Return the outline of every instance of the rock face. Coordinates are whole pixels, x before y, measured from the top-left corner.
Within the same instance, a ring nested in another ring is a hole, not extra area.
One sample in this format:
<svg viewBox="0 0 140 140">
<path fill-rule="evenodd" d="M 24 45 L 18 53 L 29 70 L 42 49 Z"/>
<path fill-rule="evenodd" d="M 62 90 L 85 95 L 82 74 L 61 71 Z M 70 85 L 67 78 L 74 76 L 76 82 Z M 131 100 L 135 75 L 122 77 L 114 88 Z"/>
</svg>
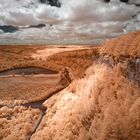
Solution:
<svg viewBox="0 0 140 140">
<path fill-rule="evenodd" d="M 140 61 L 139 63 L 140 55 L 140 32 L 136 32 L 119 38 L 117 39 L 106 42 L 99 48 L 97 57 L 93 61 L 93 65 L 87 69 L 85 78 L 75 80 L 65 89 L 59 93 L 55 95 L 45 102 L 44 105 L 47 109 L 46 113 L 39 127 L 36 132 L 32 135 L 31 140 L 44 140 L 42 139 L 51 140 L 67 140 L 65 139 L 74 140 L 119 140 L 117 139 L 126 140 L 140 140 L 140 87 L 139 83 L 140 79 Z"/>
</svg>

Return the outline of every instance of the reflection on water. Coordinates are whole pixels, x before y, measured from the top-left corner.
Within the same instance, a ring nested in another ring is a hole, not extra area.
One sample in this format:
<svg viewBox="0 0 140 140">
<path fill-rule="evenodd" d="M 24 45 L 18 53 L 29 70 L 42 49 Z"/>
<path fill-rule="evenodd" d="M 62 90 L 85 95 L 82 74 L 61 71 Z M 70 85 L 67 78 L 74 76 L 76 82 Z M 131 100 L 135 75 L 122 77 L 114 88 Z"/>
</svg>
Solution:
<svg viewBox="0 0 140 140">
<path fill-rule="evenodd" d="M 58 74 L 58 72 L 56 71 L 44 68 L 34 67 L 25 67 L 23 68 L 18 68 L 7 70 L 0 72 L 0 76 L 10 75 L 19 74 L 23 74 L 27 75 L 34 74 Z"/>
</svg>

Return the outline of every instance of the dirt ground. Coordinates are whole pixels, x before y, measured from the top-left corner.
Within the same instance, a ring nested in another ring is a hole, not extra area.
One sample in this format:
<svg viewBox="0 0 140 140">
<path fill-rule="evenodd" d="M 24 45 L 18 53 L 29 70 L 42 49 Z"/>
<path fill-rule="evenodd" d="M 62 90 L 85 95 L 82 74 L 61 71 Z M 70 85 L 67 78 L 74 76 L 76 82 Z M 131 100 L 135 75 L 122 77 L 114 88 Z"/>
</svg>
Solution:
<svg viewBox="0 0 140 140">
<path fill-rule="evenodd" d="M 0 139 L 9 140 L 14 140 L 19 139 L 24 140 L 28 139 L 37 140 L 67 140 L 139 140 L 140 138 L 140 31 L 122 36 L 118 38 L 107 41 L 100 46 L 53 46 L 53 49 L 47 46 L 0 46 L 0 71 L 13 68 L 33 66 L 45 68 L 58 71 L 59 73 L 55 75 L 24 75 L 4 76 L 0 77 Z M 39 106 L 33 106 L 32 103 L 28 104 L 30 101 L 34 101 L 34 104 L 39 104 Z M 25 104 L 20 104 L 20 100 L 25 101 Z M 42 102 L 37 102 L 40 100 L 45 98 Z"/>
</svg>

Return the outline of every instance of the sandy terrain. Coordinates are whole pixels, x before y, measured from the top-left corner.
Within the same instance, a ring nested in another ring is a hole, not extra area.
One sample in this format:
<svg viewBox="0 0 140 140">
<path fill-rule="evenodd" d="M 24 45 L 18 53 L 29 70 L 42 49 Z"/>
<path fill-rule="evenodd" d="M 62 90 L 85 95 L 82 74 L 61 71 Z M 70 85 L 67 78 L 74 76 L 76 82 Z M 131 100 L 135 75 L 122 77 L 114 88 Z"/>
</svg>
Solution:
<svg viewBox="0 0 140 140">
<path fill-rule="evenodd" d="M 57 89 L 62 85 L 60 84 L 59 86 L 60 76 L 58 75 L 54 75 L 56 76 L 40 77 L 36 77 L 32 76 L 32 77 L 27 76 L 9 77 L 0 77 L 0 100 L 4 102 L 4 101 L 17 100 L 24 102 L 29 102 L 41 99 L 47 97 L 51 92 L 52 91 L 56 88 Z"/>
<path fill-rule="evenodd" d="M 48 45 L 45 49 L 45 46 L 43 49 L 39 50 L 38 50 L 30 56 L 33 57 L 35 59 L 44 59 L 44 60 L 49 56 L 53 55 L 57 53 L 65 52 L 70 51 L 79 50 L 88 48 L 91 49 L 89 47 L 91 46 L 87 46 L 73 45 L 66 45 L 68 46 L 62 45 L 61 46 L 59 45 L 55 46 L 52 46 L 48 47 Z"/>
<path fill-rule="evenodd" d="M 5 106 L 0 108 L 2 114 L 4 114 L 6 110 L 13 116 L 18 112 L 20 117 L 11 117 L 14 119 L 7 123 L 2 121 L 2 125 L 0 125 L 1 139 L 3 138 L 12 140 L 16 139 L 16 136 L 23 132 L 19 139 L 26 140 L 29 135 L 32 140 L 67 140 L 140 140 L 140 43 L 140 31 L 133 33 L 106 42 L 99 47 L 90 48 L 91 46 L 86 48 L 71 50 L 67 49 L 61 52 L 58 48 L 52 53 L 49 47 L 47 55 L 47 48 L 35 47 L 34 50 L 31 46 L 24 51 L 17 47 L 13 50 L 8 48 L 8 47 L 0 49 L 0 56 L 1 70 L 10 69 L 10 68 L 28 66 L 34 66 L 46 68 L 53 70 L 59 71 L 59 74 L 51 76 L 45 75 L 45 77 L 40 77 L 40 75 L 30 76 L 24 76 L 20 75 L 12 77 L 1 77 L 0 84 L 0 95 L 2 99 L 0 102 L 2 105 L 4 100 L 11 100 L 11 104 L 15 104 L 15 107 L 9 108 Z M 25 100 L 36 99 L 34 100 L 42 99 L 42 95 L 47 94 L 49 85 L 54 89 L 59 85 L 63 86 L 62 90 L 47 97 L 41 104 L 41 106 L 31 106 L 28 104 L 21 106 L 16 106 L 15 100 L 14 98 Z M 42 113 L 41 117 L 38 121 L 34 120 L 30 122 L 30 117 L 26 119 L 31 112 L 32 115 L 35 110 L 37 110 Z M 23 129 L 24 124 L 19 124 L 20 118 L 28 120 L 31 124 L 28 135 Z M 7 126 L 14 124 L 16 120 L 16 123 L 12 132 L 11 127 L 7 130 Z M 1 118 L 7 121 L 7 116 L 2 116 Z M 16 111 L 15 108 L 22 108 L 21 111 Z M 9 89 L 15 86 L 17 88 Z M 40 94 L 43 88 L 43 92 L 40 96 Z M 21 116 L 25 113 L 25 117 Z M 39 125 L 35 125 L 37 121 Z M 14 130 L 21 127 L 21 129 Z M 26 113 L 29 111 L 28 116 Z M 18 53 L 18 56 L 14 55 Z M 32 129 L 34 125 L 34 130 Z"/>
</svg>

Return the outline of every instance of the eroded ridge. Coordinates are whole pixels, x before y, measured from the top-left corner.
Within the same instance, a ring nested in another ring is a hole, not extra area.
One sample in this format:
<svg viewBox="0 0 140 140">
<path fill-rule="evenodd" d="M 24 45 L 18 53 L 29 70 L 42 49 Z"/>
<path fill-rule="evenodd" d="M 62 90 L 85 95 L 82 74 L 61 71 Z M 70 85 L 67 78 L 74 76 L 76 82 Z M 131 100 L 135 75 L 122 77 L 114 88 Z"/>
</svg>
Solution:
<svg viewBox="0 0 140 140">
<path fill-rule="evenodd" d="M 125 139 L 130 140 L 132 139 L 139 140 L 140 138 L 140 87 L 136 85 L 139 84 L 139 63 L 140 53 L 139 36 L 140 32 L 131 34 L 112 41 L 111 43 L 107 42 L 107 46 L 103 45 L 99 50 L 97 57 L 93 59 L 93 65 L 89 67 L 86 71 L 86 75 L 80 79 L 76 79 L 64 90 L 48 99 L 44 104 L 47 108 L 47 112 L 44 117 L 37 131 L 33 134 L 31 138 L 33 140 L 42 139 L 59 139 L 63 140 L 67 139 L 86 140 L 106 140 Z"/>
</svg>

